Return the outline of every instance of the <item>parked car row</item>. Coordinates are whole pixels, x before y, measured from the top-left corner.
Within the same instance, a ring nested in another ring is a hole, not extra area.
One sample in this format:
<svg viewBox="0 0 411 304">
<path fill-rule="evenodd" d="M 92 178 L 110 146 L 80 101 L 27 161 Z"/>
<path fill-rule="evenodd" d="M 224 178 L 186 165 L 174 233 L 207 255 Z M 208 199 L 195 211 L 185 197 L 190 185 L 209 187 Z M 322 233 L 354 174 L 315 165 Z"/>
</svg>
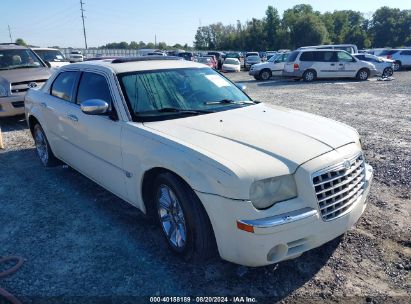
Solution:
<svg viewBox="0 0 411 304">
<path fill-rule="evenodd" d="M 313 81 L 318 78 L 356 78 L 359 80 L 367 80 L 369 77 L 376 76 L 388 77 L 393 75 L 394 70 L 396 70 L 396 60 L 379 57 L 365 53 L 351 53 L 344 49 L 356 50 L 353 46 L 347 45 L 338 45 L 332 48 L 325 48 L 325 46 L 313 47 L 303 47 L 291 52 L 281 53 L 274 56 L 267 62 L 245 65 L 250 67 L 249 75 L 253 76 L 257 80 L 267 80 L 274 76 L 290 77 L 296 80 L 302 79 L 308 82 Z M 411 52 L 411 50 L 405 50 Z"/>
</svg>

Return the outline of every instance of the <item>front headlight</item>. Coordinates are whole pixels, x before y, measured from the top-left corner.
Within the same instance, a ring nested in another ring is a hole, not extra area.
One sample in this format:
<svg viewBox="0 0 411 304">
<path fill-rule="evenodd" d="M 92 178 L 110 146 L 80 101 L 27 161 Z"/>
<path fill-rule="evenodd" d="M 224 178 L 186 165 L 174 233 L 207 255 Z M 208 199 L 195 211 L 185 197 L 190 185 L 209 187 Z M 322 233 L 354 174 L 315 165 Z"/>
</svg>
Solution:
<svg viewBox="0 0 411 304">
<path fill-rule="evenodd" d="M 0 97 L 7 97 L 8 95 L 8 88 L 7 88 L 3 85 L 0 84 Z"/>
<path fill-rule="evenodd" d="M 291 199 L 297 196 L 297 190 L 294 178 L 292 175 L 285 175 L 257 181 L 252 184 L 250 188 L 250 199 L 253 205 L 258 209 L 265 209 L 273 205 L 278 202 Z"/>
</svg>

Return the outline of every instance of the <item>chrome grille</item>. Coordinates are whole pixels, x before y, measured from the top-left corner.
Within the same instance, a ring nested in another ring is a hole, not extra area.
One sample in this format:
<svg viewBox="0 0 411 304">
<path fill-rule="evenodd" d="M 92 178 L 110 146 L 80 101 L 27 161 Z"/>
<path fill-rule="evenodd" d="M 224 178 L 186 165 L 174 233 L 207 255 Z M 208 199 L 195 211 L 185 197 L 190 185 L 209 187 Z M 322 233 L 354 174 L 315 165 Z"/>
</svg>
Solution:
<svg viewBox="0 0 411 304">
<path fill-rule="evenodd" d="M 11 93 L 14 94 L 25 93 L 29 88 L 28 84 L 32 82 L 33 82 L 37 83 L 37 87 L 39 88 L 48 80 L 46 79 L 40 79 L 36 80 L 24 81 L 19 82 L 11 83 Z"/>
<path fill-rule="evenodd" d="M 312 179 L 317 199 L 323 220 L 328 221 L 336 218 L 348 212 L 353 204 L 363 193 L 365 185 L 365 169 L 364 158 L 362 153 L 346 161 L 335 166 L 325 169 L 314 174 Z"/>
</svg>

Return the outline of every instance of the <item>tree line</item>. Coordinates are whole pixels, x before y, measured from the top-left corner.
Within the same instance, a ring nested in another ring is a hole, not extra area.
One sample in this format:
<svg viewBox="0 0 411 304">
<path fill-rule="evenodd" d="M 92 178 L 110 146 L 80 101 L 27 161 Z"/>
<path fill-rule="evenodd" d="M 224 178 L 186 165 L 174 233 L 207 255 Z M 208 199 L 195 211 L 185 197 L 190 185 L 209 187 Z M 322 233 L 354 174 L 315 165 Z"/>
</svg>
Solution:
<svg viewBox="0 0 411 304">
<path fill-rule="evenodd" d="M 360 49 L 374 47 L 397 47 L 411 45 L 411 10 L 401 10 L 396 8 L 382 7 L 375 11 L 370 19 L 365 18 L 362 12 L 350 10 L 345 10 L 321 13 L 314 10 L 312 6 L 307 4 L 301 4 L 285 10 L 281 19 L 276 8 L 268 6 L 263 19 L 253 18 L 243 24 L 238 20 L 235 25 L 225 25 L 220 22 L 198 28 L 195 37 L 194 48 L 198 50 L 246 50 L 253 51 L 287 49 L 293 49 L 303 46 L 325 44 L 340 44 L 345 43 L 356 44 Z"/>
</svg>

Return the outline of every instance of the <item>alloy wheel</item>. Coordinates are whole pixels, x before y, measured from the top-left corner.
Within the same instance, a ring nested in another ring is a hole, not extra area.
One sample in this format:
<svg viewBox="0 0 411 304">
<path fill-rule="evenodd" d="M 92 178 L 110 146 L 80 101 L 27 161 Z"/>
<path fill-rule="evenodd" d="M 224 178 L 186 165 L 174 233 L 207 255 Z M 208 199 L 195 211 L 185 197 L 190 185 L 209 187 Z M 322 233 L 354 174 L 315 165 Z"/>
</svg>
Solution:
<svg viewBox="0 0 411 304">
<path fill-rule="evenodd" d="M 43 164 L 46 165 L 48 161 L 49 156 L 48 153 L 48 146 L 46 138 L 43 132 L 40 127 L 36 127 L 34 137 L 36 149 L 39 157 Z"/>
<path fill-rule="evenodd" d="M 177 197 L 171 188 L 166 185 L 162 184 L 158 189 L 157 198 L 157 208 L 160 221 L 163 230 L 168 240 L 173 247 L 178 250 L 183 250 L 186 243 L 187 233 L 184 214 L 181 206 L 179 201 Z"/>
</svg>

